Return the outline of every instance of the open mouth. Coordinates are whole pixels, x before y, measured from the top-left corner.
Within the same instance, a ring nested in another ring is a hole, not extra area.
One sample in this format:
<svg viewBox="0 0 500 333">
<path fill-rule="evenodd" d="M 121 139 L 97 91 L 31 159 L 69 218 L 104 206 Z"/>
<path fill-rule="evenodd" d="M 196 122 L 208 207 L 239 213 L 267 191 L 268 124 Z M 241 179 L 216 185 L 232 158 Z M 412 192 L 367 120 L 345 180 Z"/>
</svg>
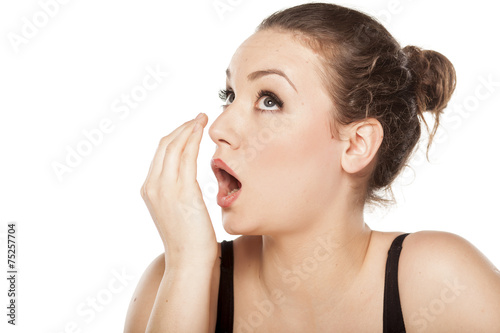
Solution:
<svg viewBox="0 0 500 333">
<path fill-rule="evenodd" d="M 240 190 L 242 186 L 240 181 L 235 177 L 223 169 L 219 169 L 221 175 L 223 179 L 223 183 L 224 187 L 223 188 L 225 191 L 225 196 L 228 196 Z"/>
<path fill-rule="evenodd" d="M 236 200 L 239 195 L 241 191 L 242 185 L 234 171 L 228 166 L 220 159 L 213 159 L 211 162 L 211 166 L 214 173 L 217 179 L 219 187 L 219 191 L 217 196 L 218 204 L 222 207 L 228 207 Z"/>
</svg>

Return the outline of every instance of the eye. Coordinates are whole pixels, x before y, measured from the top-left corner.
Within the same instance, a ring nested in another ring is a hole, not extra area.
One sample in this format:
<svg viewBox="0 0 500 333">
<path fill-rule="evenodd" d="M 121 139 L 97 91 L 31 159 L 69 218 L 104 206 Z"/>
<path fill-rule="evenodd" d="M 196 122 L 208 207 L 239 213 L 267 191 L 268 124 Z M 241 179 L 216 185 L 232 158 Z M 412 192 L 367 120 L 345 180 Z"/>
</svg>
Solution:
<svg viewBox="0 0 500 333">
<path fill-rule="evenodd" d="M 224 102 L 224 106 L 226 106 L 230 104 L 234 101 L 235 97 L 235 96 L 234 92 L 230 89 L 223 89 L 219 90 L 219 98 Z"/>
<path fill-rule="evenodd" d="M 273 112 L 278 111 L 282 109 L 284 103 L 273 93 L 269 91 L 262 90 L 258 92 L 257 99 L 257 108 L 262 111 L 269 111 Z"/>
</svg>

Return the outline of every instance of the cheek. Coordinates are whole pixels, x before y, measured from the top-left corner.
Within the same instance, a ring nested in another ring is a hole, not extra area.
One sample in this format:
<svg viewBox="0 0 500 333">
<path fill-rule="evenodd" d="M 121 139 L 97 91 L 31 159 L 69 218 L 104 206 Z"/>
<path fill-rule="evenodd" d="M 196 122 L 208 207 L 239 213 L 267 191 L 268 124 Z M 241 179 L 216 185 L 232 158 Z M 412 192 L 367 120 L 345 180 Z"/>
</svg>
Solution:
<svg viewBox="0 0 500 333">
<path fill-rule="evenodd" d="M 335 142 L 331 138 L 329 134 L 329 125 L 327 121 L 320 121 L 311 117 L 307 119 L 300 119 L 266 144 L 255 159 L 255 163 L 252 167 L 253 170 L 259 170 L 255 174 L 259 187 L 260 201 L 272 202 L 274 208 L 297 208 L 297 205 L 309 205 L 313 202 L 318 204 L 318 198 L 328 200 L 335 185 L 339 168 Z"/>
</svg>

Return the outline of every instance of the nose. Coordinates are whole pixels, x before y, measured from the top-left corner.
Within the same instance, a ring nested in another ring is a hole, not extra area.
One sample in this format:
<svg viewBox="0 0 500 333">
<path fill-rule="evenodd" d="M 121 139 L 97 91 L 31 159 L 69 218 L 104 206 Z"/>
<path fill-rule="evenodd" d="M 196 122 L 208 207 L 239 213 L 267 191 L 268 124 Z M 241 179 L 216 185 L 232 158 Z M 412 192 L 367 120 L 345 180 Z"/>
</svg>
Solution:
<svg viewBox="0 0 500 333">
<path fill-rule="evenodd" d="M 208 132 L 211 139 L 216 144 L 218 148 L 225 145 L 234 150 L 239 148 L 241 141 L 241 136 L 240 136 L 243 120 L 236 115 L 235 109 L 229 107 L 221 113 L 215 120 L 210 127 Z"/>
</svg>

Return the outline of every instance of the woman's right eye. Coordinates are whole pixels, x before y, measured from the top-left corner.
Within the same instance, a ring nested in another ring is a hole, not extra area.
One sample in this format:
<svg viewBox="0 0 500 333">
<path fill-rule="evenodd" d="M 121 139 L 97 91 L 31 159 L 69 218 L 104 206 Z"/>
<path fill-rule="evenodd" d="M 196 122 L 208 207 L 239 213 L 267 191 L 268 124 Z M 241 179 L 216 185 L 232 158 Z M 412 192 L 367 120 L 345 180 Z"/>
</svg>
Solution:
<svg viewBox="0 0 500 333">
<path fill-rule="evenodd" d="M 234 101 L 235 97 L 235 95 L 233 91 L 229 89 L 221 89 L 219 92 L 219 98 L 223 101 L 225 106 L 229 105 L 230 104 Z"/>
</svg>

